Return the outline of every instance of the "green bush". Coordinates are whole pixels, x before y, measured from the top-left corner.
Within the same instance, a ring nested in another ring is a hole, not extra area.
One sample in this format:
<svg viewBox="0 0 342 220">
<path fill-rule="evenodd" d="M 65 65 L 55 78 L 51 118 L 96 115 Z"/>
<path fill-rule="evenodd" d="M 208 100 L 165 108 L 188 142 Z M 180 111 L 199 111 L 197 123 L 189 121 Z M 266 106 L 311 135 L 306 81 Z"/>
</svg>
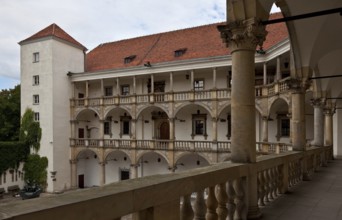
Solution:
<svg viewBox="0 0 342 220">
<path fill-rule="evenodd" d="M 1 157 L 0 162 L 0 174 L 4 173 L 6 170 L 11 168 L 13 169 L 17 169 L 19 165 L 19 163 L 25 161 L 30 152 L 29 147 L 26 143 L 22 142 L 0 142 L 0 153 Z"/>
</svg>

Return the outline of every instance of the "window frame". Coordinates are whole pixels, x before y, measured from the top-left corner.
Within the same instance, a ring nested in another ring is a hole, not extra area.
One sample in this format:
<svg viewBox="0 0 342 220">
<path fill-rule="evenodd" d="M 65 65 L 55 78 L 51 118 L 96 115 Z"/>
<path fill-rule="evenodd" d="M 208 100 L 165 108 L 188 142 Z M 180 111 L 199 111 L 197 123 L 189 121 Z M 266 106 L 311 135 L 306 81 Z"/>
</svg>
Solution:
<svg viewBox="0 0 342 220">
<path fill-rule="evenodd" d="M 288 138 L 290 137 L 291 129 L 291 122 L 290 120 L 285 113 L 280 113 L 282 114 L 277 114 L 277 133 L 276 137 L 279 142 L 280 138 Z M 286 124 L 283 123 L 286 121 Z M 288 126 L 283 126 L 286 125 Z"/>
<path fill-rule="evenodd" d="M 38 94 L 34 94 L 33 97 L 33 105 L 39 105 L 40 103 L 40 99 Z"/>
<path fill-rule="evenodd" d="M 192 132 L 191 136 L 193 140 L 195 136 L 203 136 L 205 139 L 206 140 L 208 136 L 207 133 L 207 114 L 203 114 L 197 113 L 199 114 L 192 114 Z M 201 121 L 203 124 L 203 132 L 198 133 L 198 127 L 196 126 L 200 125 L 196 122 Z"/>
<path fill-rule="evenodd" d="M 33 86 L 36 86 L 40 84 L 40 79 L 39 75 L 34 75 L 33 78 Z"/>
<path fill-rule="evenodd" d="M 196 91 L 201 91 L 205 90 L 205 80 L 203 79 L 195 79 L 193 83 L 193 90 Z M 196 86 L 196 83 L 199 82 L 202 81 L 202 83 L 203 81 L 202 86 Z"/>
<path fill-rule="evenodd" d="M 123 115 L 125 116 L 120 116 L 120 138 L 122 138 L 122 136 L 127 135 L 129 135 L 131 138 L 131 122 L 132 118 L 131 116 Z M 124 123 L 128 123 L 128 133 L 125 132 L 124 134 Z"/>
<path fill-rule="evenodd" d="M 121 85 L 121 94 L 122 96 L 126 96 L 130 95 L 130 85 L 128 84 L 124 84 L 126 85 Z M 124 88 L 127 88 L 128 90 L 129 91 L 124 91 Z"/>
<path fill-rule="evenodd" d="M 111 132 L 111 126 L 109 125 L 111 125 L 110 121 L 104 121 L 103 127 L 104 125 L 104 129 L 103 132 L 104 130 L 104 135 L 112 135 Z"/>
<path fill-rule="evenodd" d="M 105 86 L 104 89 L 104 96 L 107 97 L 113 96 L 113 86 Z"/>
<path fill-rule="evenodd" d="M 34 120 L 35 122 L 39 122 L 40 120 L 40 116 L 39 112 L 34 112 Z"/>
<path fill-rule="evenodd" d="M 38 63 L 40 60 L 40 56 L 39 52 L 34 52 L 33 55 L 33 63 Z"/>
</svg>

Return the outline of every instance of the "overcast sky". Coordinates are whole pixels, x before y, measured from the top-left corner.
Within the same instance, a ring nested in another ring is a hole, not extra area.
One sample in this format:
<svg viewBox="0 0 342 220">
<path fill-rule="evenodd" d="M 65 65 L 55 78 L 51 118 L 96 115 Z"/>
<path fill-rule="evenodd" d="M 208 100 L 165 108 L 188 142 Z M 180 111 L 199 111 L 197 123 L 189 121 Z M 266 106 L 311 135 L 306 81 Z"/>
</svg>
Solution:
<svg viewBox="0 0 342 220">
<path fill-rule="evenodd" d="M 0 0 L 0 90 L 11 88 L 20 83 L 20 48 L 18 42 L 32 35 L 53 23 L 58 25 L 78 41 L 90 50 L 99 44 L 133 37 L 185 28 L 224 21 L 226 17 L 226 0 L 174 0 L 170 1 L 158 0 L 42 0 Z"/>
</svg>

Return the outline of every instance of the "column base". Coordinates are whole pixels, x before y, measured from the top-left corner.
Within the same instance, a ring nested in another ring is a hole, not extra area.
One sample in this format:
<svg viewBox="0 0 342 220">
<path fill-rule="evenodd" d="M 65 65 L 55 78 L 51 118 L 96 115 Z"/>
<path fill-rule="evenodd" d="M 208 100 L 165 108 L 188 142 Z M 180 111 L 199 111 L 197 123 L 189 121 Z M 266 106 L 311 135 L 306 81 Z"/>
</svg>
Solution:
<svg viewBox="0 0 342 220">
<path fill-rule="evenodd" d="M 258 206 L 252 206 L 254 207 L 249 207 L 248 210 L 247 219 L 260 219 L 262 216 L 262 212 L 261 214 L 260 210 Z"/>
</svg>

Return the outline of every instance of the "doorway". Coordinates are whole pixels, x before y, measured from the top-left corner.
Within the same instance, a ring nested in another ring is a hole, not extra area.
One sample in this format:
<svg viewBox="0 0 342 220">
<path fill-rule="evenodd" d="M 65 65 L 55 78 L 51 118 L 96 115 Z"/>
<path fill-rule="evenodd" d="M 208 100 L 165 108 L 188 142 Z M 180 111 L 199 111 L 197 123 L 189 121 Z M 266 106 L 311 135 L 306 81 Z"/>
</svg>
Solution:
<svg viewBox="0 0 342 220">
<path fill-rule="evenodd" d="M 84 188 L 84 174 L 80 174 L 82 175 L 78 175 L 78 187 L 80 188 Z"/>
<path fill-rule="evenodd" d="M 129 170 L 123 169 L 122 169 L 120 171 L 120 180 L 125 180 L 130 179 L 130 175 Z"/>
<path fill-rule="evenodd" d="M 160 139 L 167 140 L 171 139 L 170 138 L 169 124 L 168 121 L 165 121 L 161 123 L 160 128 Z"/>
</svg>

